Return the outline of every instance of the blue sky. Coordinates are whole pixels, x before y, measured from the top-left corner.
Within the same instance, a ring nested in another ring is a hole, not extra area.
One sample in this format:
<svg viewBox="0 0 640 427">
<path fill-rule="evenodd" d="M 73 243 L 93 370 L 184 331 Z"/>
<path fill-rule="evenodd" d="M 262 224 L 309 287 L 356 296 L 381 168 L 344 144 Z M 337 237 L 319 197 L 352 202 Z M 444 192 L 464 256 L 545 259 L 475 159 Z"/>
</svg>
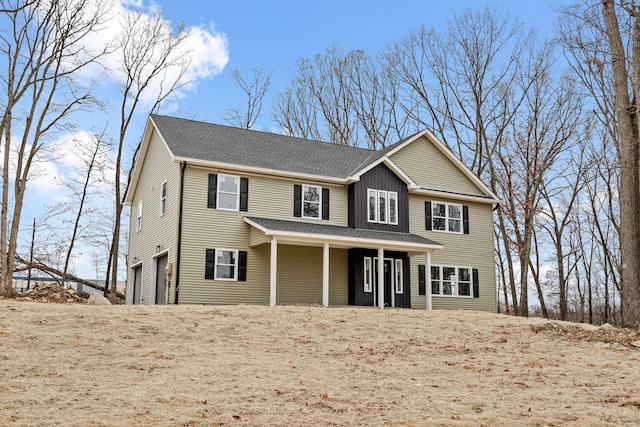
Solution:
<svg viewBox="0 0 640 427">
<path fill-rule="evenodd" d="M 326 0 L 321 2 L 281 0 L 267 2 L 251 0 L 217 1 L 199 0 L 156 0 L 156 4 L 162 8 L 163 15 L 174 23 L 209 27 L 213 25 L 215 30 L 225 34 L 228 44 L 229 60 L 222 73 L 200 83 L 197 91 L 184 100 L 179 114 L 208 121 L 221 123 L 220 114 L 226 107 L 233 106 L 240 102 L 241 93 L 229 76 L 230 71 L 236 68 L 245 73 L 254 65 L 262 64 L 266 69 L 274 69 L 271 93 L 285 88 L 295 73 L 295 64 L 298 59 L 314 55 L 335 44 L 347 50 L 362 49 L 371 54 L 376 54 L 389 44 L 422 25 L 444 29 L 448 20 L 457 12 L 467 9 L 481 9 L 489 5 L 501 7 L 512 17 L 517 17 L 527 25 L 537 28 L 541 35 L 550 33 L 555 18 L 554 5 L 570 3 L 566 1 L 542 1 L 506 0 L 497 1 L 469 0 L 439 1 L 427 0 L 364 1 L 360 0 Z M 269 127 L 270 100 L 266 100 L 262 119 L 257 123 L 258 127 Z"/>
</svg>

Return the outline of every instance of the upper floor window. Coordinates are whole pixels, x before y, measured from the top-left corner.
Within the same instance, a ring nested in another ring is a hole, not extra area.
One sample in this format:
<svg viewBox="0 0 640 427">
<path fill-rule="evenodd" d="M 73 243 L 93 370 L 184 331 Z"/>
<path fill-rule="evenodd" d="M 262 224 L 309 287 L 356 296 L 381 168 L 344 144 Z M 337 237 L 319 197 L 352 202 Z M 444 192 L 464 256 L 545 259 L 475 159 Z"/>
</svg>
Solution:
<svg viewBox="0 0 640 427">
<path fill-rule="evenodd" d="M 302 194 L 303 198 L 302 203 L 302 218 L 320 218 L 322 193 L 322 188 L 318 186 L 314 186 L 302 185 Z"/>
<path fill-rule="evenodd" d="M 141 199 L 138 203 L 137 208 L 137 214 L 136 227 L 136 231 L 140 231 L 142 226 L 142 214 L 143 202 Z"/>
<path fill-rule="evenodd" d="M 367 189 L 368 200 L 367 205 L 368 222 L 396 225 L 398 224 L 398 197 L 397 192 L 373 189 Z"/>
<path fill-rule="evenodd" d="M 294 185 L 294 216 L 297 217 L 328 220 L 329 218 L 329 189 L 313 185 Z"/>
<path fill-rule="evenodd" d="M 458 204 L 439 202 L 425 202 L 426 222 L 426 229 L 429 230 L 469 234 L 468 207 Z"/>
<path fill-rule="evenodd" d="M 161 184 L 160 193 L 160 216 L 164 215 L 166 213 L 166 209 L 167 189 L 167 183 L 166 181 Z"/>
<path fill-rule="evenodd" d="M 248 179 L 232 175 L 216 174 L 209 174 L 208 185 L 208 207 L 225 210 L 238 211 L 248 211 Z"/>
<path fill-rule="evenodd" d="M 239 202 L 239 194 L 240 178 L 236 176 L 218 174 L 217 209 L 234 210 L 238 210 Z"/>
</svg>

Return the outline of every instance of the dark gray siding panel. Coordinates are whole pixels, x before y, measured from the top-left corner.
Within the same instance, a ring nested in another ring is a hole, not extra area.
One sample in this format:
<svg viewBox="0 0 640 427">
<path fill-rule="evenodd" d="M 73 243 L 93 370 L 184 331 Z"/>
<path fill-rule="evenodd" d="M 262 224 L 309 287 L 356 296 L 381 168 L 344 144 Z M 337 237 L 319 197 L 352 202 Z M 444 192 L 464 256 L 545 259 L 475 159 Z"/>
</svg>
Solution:
<svg viewBox="0 0 640 427">
<path fill-rule="evenodd" d="M 361 176 L 360 180 L 349 187 L 349 225 L 357 228 L 409 233 L 408 191 L 406 184 L 384 164 L 380 164 Z M 393 191 L 398 193 L 398 225 L 372 223 L 368 222 L 367 213 L 368 200 L 367 199 L 367 189 L 375 189 L 380 190 Z"/>
</svg>

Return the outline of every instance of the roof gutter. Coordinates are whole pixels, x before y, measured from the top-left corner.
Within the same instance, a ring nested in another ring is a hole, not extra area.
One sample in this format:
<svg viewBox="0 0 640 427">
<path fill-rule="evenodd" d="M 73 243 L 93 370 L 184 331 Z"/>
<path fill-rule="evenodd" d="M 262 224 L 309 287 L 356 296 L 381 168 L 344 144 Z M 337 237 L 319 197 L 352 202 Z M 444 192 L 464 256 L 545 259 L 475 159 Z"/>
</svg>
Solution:
<svg viewBox="0 0 640 427">
<path fill-rule="evenodd" d="M 176 276 L 175 285 L 174 304 L 178 304 L 179 292 L 180 267 L 181 263 L 181 250 L 182 238 L 183 218 L 184 196 L 184 184 L 185 170 L 188 162 L 184 161 L 181 168 L 180 187 L 179 212 L 178 225 L 177 253 L 176 256 Z"/>
</svg>

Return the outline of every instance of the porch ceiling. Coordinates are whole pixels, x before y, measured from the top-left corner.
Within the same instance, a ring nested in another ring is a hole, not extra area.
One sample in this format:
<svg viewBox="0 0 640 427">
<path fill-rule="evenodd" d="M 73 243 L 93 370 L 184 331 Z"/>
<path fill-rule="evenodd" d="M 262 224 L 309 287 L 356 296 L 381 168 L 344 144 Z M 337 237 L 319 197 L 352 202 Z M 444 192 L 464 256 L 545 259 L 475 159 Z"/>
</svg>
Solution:
<svg viewBox="0 0 640 427">
<path fill-rule="evenodd" d="M 278 243 L 306 246 L 321 246 L 328 242 L 330 247 L 341 248 L 369 248 L 376 249 L 381 248 L 398 251 L 408 252 L 411 256 L 445 248 L 442 244 L 415 234 L 390 232 L 360 229 L 348 227 L 306 222 L 291 221 L 253 217 L 245 217 L 244 221 L 248 224 L 263 232 L 265 236 L 278 239 Z M 265 243 L 264 239 L 256 239 L 249 244 L 253 246 Z"/>
</svg>

